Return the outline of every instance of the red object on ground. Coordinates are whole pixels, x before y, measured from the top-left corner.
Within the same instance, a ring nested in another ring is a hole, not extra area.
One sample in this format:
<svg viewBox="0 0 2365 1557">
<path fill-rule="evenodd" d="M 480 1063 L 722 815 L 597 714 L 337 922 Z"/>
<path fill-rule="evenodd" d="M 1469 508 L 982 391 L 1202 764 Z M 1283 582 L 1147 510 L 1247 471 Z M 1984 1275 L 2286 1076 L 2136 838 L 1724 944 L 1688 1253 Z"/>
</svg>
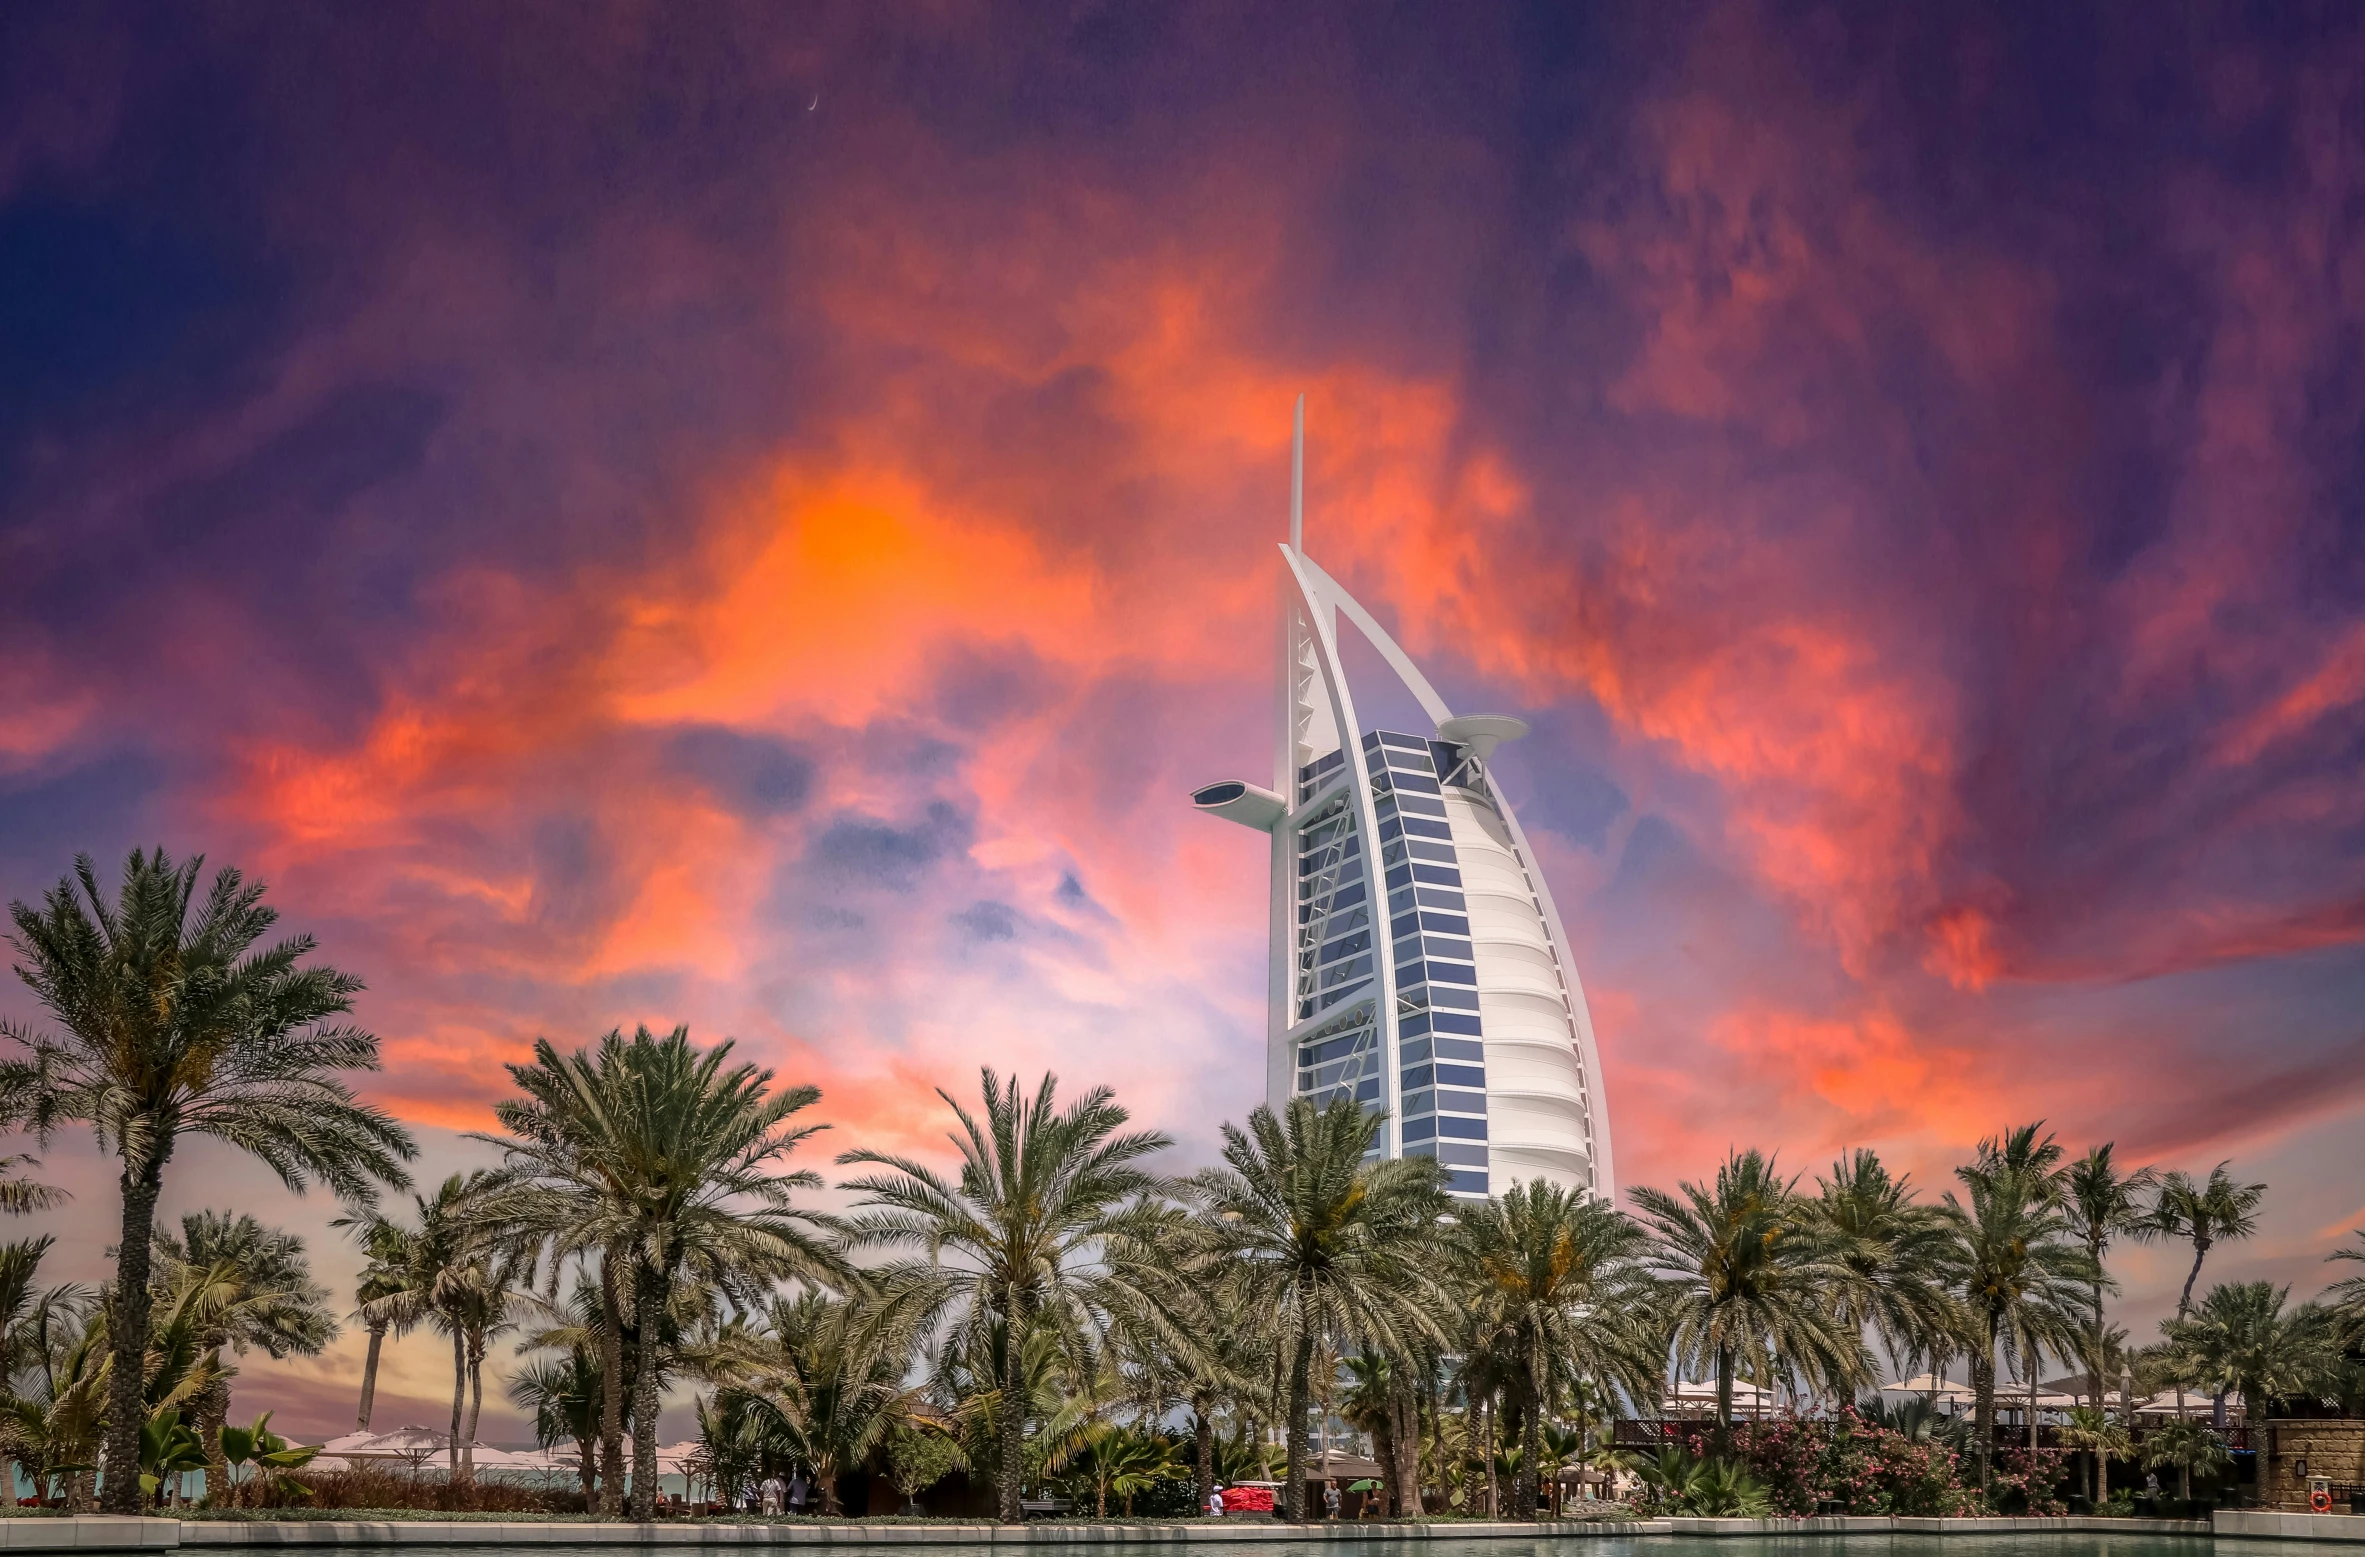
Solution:
<svg viewBox="0 0 2365 1557">
<path fill-rule="evenodd" d="M 1222 1494 L 1226 1513 L 1241 1512 L 1254 1512 L 1271 1513 L 1274 1508 L 1274 1494 L 1272 1489 L 1256 1487 L 1229 1487 Z"/>
</svg>

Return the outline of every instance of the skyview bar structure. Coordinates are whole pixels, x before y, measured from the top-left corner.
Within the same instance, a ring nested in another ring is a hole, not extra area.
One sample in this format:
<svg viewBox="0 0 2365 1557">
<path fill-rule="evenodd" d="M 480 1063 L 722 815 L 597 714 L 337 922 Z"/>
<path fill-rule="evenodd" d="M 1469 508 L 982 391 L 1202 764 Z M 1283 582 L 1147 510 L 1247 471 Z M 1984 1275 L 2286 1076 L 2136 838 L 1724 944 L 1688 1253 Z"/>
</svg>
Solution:
<svg viewBox="0 0 2365 1557">
<path fill-rule="evenodd" d="M 1303 399 L 1299 399 L 1293 446 L 1290 540 L 1283 548 L 1281 681 L 1274 788 L 1230 780 L 1193 792 L 1196 807 L 1271 835 L 1267 1099 L 1278 1111 L 1291 1097 L 1349 1097 L 1388 1114 L 1379 1149 L 1384 1156 L 1433 1155 L 1448 1169 L 1453 1193 L 1479 1197 L 1534 1178 L 1614 1199 L 1611 1145 L 1595 1036 L 1558 914 L 1533 853 L 1488 767 L 1498 745 L 1527 733 L 1522 720 L 1494 714 L 1455 715 L 1395 641 L 1303 548 Z M 1369 728 L 1360 723 L 1338 647 L 1344 627 L 1360 632 L 1429 718 L 1428 731 Z"/>
</svg>

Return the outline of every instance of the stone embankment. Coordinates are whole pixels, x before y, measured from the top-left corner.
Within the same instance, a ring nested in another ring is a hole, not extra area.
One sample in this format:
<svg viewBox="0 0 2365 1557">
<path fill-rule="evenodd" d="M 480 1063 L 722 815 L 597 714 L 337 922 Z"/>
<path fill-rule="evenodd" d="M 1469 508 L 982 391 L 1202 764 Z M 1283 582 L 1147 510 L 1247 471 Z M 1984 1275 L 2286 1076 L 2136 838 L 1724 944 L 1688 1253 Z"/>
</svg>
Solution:
<svg viewBox="0 0 2365 1557">
<path fill-rule="evenodd" d="M 1620 1523 L 1599 1522 L 1282 1525 L 1257 1518 L 1164 1525 L 1034 1524 L 1015 1528 L 989 1524 L 753 1524 L 419 1521 L 190 1521 L 96 1517 L 0 1519 L 0 1557 L 10 1552 L 148 1552 L 193 1547 L 581 1547 L 699 1549 L 793 1546 L 853 1547 L 1138 1545 L 1171 1547 L 1239 1543 L 1399 1543 L 1546 1538 L 1558 1540 L 1676 1536 L 1723 1538 L 1817 1535 L 1851 1537 L 2101 1534 L 2328 1542 L 2365 1544 L 2365 1517 L 2220 1510 L 2212 1523 L 2086 1517 L 1957 1519 L 1835 1517 L 1800 1520 L 1670 1518 Z"/>
</svg>

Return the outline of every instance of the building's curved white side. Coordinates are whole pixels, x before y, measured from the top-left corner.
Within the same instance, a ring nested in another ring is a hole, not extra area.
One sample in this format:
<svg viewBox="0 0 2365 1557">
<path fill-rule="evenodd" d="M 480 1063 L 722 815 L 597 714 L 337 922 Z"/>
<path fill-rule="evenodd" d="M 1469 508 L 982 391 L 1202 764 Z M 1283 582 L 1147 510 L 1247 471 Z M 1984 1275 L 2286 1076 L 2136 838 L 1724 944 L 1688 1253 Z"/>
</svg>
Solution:
<svg viewBox="0 0 2365 1557">
<path fill-rule="evenodd" d="M 1616 1191 L 1599 1059 L 1580 983 L 1547 884 L 1487 765 L 1497 742 L 1524 732 L 1516 719 L 1454 715 L 1385 629 L 1302 551 L 1293 480 L 1292 543 L 1281 548 L 1284 567 L 1281 701 L 1274 789 L 1229 781 L 1193 793 L 1200 808 L 1271 834 L 1272 860 L 1267 1100 L 1278 1108 L 1293 1096 L 1351 1096 L 1388 1114 L 1383 1153 L 1438 1156 L 1460 1194 L 1500 1193 L 1512 1183 L 1540 1178 L 1612 1200 Z M 1338 648 L 1342 627 L 1362 633 L 1434 724 L 1429 732 L 1371 729 L 1360 723 Z"/>
</svg>

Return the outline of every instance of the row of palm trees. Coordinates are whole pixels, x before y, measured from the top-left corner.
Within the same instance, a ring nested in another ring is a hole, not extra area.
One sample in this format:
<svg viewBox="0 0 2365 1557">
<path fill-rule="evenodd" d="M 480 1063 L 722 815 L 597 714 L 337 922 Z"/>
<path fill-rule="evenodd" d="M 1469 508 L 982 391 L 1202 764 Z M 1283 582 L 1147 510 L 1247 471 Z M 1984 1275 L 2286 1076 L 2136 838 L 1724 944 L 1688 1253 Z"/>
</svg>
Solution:
<svg viewBox="0 0 2365 1557">
<path fill-rule="evenodd" d="M 956 1169 L 863 1149 L 842 1154 L 853 1209 L 830 1216 L 802 1202 L 823 1180 L 789 1158 L 822 1127 L 804 1120 L 819 1095 L 674 1032 L 616 1032 L 575 1053 L 539 1041 L 495 1115 L 499 1168 L 451 1178 L 395 1215 L 378 1196 L 408 1187 L 409 1137 L 344 1079 L 378 1064 L 376 1040 L 344 1020 L 360 981 L 312 962 L 308 937 L 263 943 L 275 920 L 256 885 L 156 853 L 133 852 L 111 898 L 87 858 L 37 906 L 11 905 L 20 968 L 55 1029 L 4 1029 L 23 1053 L 0 1065 L 0 1105 L 39 1141 L 67 1121 L 86 1121 L 121 1162 L 122 1225 L 115 1282 L 89 1300 L 101 1361 L 82 1393 L 112 1467 L 153 1459 L 159 1281 L 153 1213 L 178 1140 L 204 1133 L 259 1157 L 293 1187 L 330 1186 L 368 1260 L 355 1312 L 370 1334 L 360 1416 L 368 1423 L 383 1340 L 426 1325 L 453 1351 L 452 1474 L 466 1479 L 491 1345 L 514 1332 L 534 1359 L 510 1384 L 548 1440 L 580 1445 L 585 1493 L 609 1513 L 654 1514 L 659 1405 L 674 1382 L 702 1382 L 701 1427 L 717 1475 L 773 1454 L 809 1465 L 831 1501 L 838 1477 L 883 1455 L 912 1474 L 956 1459 L 993 1484 L 1002 1518 L 1020 1518 L 1023 1488 L 1053 1472 L 1114 1463 L 1118 1434 L 1189 1413 L 1200 1491 L 1269 1424 L 1282 1429 L 1287 1511 L 1301 1515 L 1315 1405 L 1338 1408 L 1372 1435 L 1398 1512 L 1454 1457 L 1514 1469 L 1510 1506 L 1532 1513 L 1548 1449 L 1624 1402 L 1647 1410 L 1670 1371 L 1716 1380 L 1719 1432 L 1729 1431 L 1738 1380 L 1838 1404 L 1874 1380 L 1874 1346 L 1899 1365 L 1968 1361 L 1984 1479 L 2001 1367 L 2033 1379 L 2048 1356 L 2085 1364 L 2097 1404 L 2126 1344 L 2104 1316 L 2109 1249 L 2128 1237 L 2189 1240 L 2195 1257 L 2169 1340 L 2197 1388 L 2269 1387 L 2297 1373 L 2201 1367 L 2200 1325 L 2238 1300 L 2190 1296 L 2210 1249 L 2254 1227 L 2261 1186 L 2121 1169 L 2105 1145 L 2074 1161 L 2036 1124 L 1988 1140 L 1935 1202 L 1862 1150 L 1807 1190 L 1760 1152 L 1736 1152 L 1704 1183 L 1635 1192 L 1636 1216 L 1540 1182 L 1485 1201 L 1451 1198 L 1432 1159 L 1380 1160 L 1375 1114 L 1300 1101 L 1224 1127 L 1220 1163 L 1183 1178 L 1155 1171 L 1168 1138 L 1136 1128 L 1106 1089 L 1062 1103 L 1050 1075 L 1031 1090 L 986 1070 L 977 1106 L 951 1106 Z M 216 1370 L 187 1390 L 208 1462 L 221 1463 L 223 1336 L 196 1349 Z M 2364 1296 L 2351 1281 L 2302 1317 L 2324 1346 L 2353 1345 Z M 138 1507 L 138 1478 L 105 1477 L 109 1510 Z M 42 1195 L 20 1177 L 0 1207 Z"/>
<path fill-rule="evenodd" d="M 204 1469 L 216 1491 L 237 1483 L 232 1470 L 253 1460 L 268 1427 L 229 1427 L 230 1385 L 239 1372 L 235 1359 L 255 1349 L 275 1357 L 319 1354 L 338 1329 L 328 1290 L 313 1280 L 301 1241 L 246 1216 L 200 1210 L 154 1232 L 149 1343 L 141 1372 L 144 1415 L 137 1478 L 152 1490 L 177 1471 Z M 0 1244 L 0 1455 L 73 1508 L 88 1509 L 114 1364 L 111 1337 L 112 1292 L 72 1282 L 42 1285 L 40 1272 L 53 1240 L 40 1237 Z"/>
<path fill-rule="evenodd" d="M 2035 1124 L 1992 1137 L 1935 1202 L 1861 1150 L 1806 1189 L 1758 1152 L 1735 1152 L 1708 1182 L 1636 1192 L 1637 1217 L 1541 1182 L 1481 1202 L 1449 1198 L 1435 1162 L 1377 1158 L 1378 1117 L 1348 1103 L 1260 1110 L 1224 1131 L 1221 1165 L 1176 1179 L 1148 1167 L 1167 1139 L 1136 1129 L 1106 1090 L 1061 1106 L 1050 1076 L 1030 1092 L 988 1071 L 976 1105 L 951 1099 L 958 1170 L 859 1149 L 842 1154 L 855 1209 L 832 1218 L 769 1199 L 770 1242 L 742 1244 L 716 1226 L 671 1278 L 571 1177 L 549 1172 L 550 1106 L 503 1109 L 511 1167 L 446 1187 L 478 1230 L 484 1260 L 520 1269 L 578 1257 L 577 1324 L 539 1337 L 570 1348 L 568 1432 L 582 1442 L 603 1434 L 602 1489 L 621 1482 L 618 1442 L 629 1422 L 639 1467 L 653 1464 L 653 1380 L 677 1371 L 712 1387 L 702 1423 L 716 1470 L 770 1455 L 810 1465 L 829 1508 L 846 1473 L 933 1432 L 1019 1517 L 1022 1489 L 1062 1470 L 1106 1490 L 1155 1447 L 1145 1430 L 1188 1411 L 1201 1494 L 1221 1470 L 1217 1424 L 1228 1422 L 1235 1456 L 1256 1423 L 1282 1427 L 1286 1511 L 1301 1515 L 1316 1407 L 1339 1410 L 1371 1435 L 1394 1508 L 1412 1513 L 1447 1459 L 1511 1469 L 1510 1510 L 1533 1513 L 1558 1428 L 1659 1400 L 1669 1370 L 1716 1380 L 1718 1429 L 1729 1434 L 1738 1381 L 1837 1406 L 1875 1383 L 1875 1350 L 1894 1368 L 1968 1361 L 1975 1394 L 1974 1443 L 1985 1487 L 2004 1368 L 2033 1381 L 2050 1358 L 2084 1363 L 2098 1406 L 2114 1373 L 2264 1399 L 2329 1383 L 2365 1331 L 2365 1279 L 2336 1286 L 2330 1305 L 2284 1312 L 2285 1295 L 2253 1283 L 2217 1287 L 2139 1355 L 2102 1318 L 2106 1251 L 2120 1239 L 2175 1237 L 2207 1252 L 2254 1227 L 2260 1186 L 2119 1170 L 2107 1146 L 2073 1160 Z M 516 1074 L 527 1095 L 546 1100 L 563 1073 L 586 1116 L 668 1120 L 670 1161 L 738 1164 L 757 1143 L 794 1144 L 809 1093 L 767 1094 L 760 1075 L 646 1030 L 568 1058 L 545 1047 Z M 695 1199 L 634 1168 L 606 1191 L 618 1207 Z M 661 1154 L 613 1126 L 602 1160 L 634 1164 Z M 633 1398 L 589 1383 L 620 1378 L 629 1349 Z M 750 1183 L 729 1178 L 727 1195 L 752 1206 Z"/>
</svg>

